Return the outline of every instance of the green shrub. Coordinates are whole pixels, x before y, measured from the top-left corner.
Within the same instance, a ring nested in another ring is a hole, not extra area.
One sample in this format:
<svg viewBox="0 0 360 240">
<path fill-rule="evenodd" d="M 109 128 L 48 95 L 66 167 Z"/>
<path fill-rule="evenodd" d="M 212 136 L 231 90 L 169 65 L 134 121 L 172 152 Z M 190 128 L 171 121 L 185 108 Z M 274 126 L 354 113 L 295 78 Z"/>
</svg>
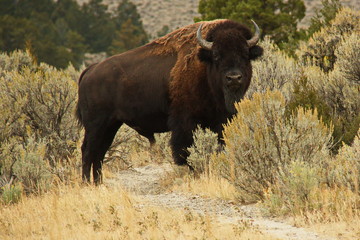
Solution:
<svg viewBox="0 0 360 240">
<path fill-rule="evenodd" d="M 37 67 L 35 61 L 28 50 L 26 52 L 18 50 L 15 51 L 8 54 L 4 53 L 0 53 L 0 77 L 3 77 L 6 71 L 20 71 L 25 67 L 27 67 L 33 69 Z"/>
<path fill-rule="evenodd" d="M 48 143 L 43 140 L 38 140 L 36 141 L 34 137 L 28 137 L 25 143 L 21 144 L 15 138 L 11 139 L 5 143 L 1 147 L 1 152 L 0 156 L 3 162 L 8 163 L 7 166 L 11 166 L 10 172 L 15 176 L 17 180 L 21 182 L 25 193 L 41 193 L 49 189 L 51 185 L 53 178 L 51 172 L 51 168 L 48 159 L 46 159 L 46 149 Z"/>
<path fill-rule="evenodd" d="M 46 65 L 41 65 L 35 72 L 27 67 L 23 68 L 21 72 L 15 71 L 6 72 L 6 76 L 0 79 L 0 105 L 3 114 L 0 118 L 0 143 L 14 136 L 24 141 L 29 133 L 34 134 L 36 139 L 46 139 L 49 143 L 47 147 L 47 158 L 52 161 L 56 158 L 65 158 L 70 156 L 76 149 L 76 143 L 79 137 L 79 128 L 73 115 L 75 107 L 77 92 L 77 84 L 72 78 L 72 74 L 71 69 L 62 71 L 58 70 Z"/>
<path fill-rule="evenodd" d="M 300 108 L 290 117 L 286 119 L 285 103 L 285 99 L 279 91 L 272 92 L 268 90 L 265 94 L 255 93 L 252 100 L 246 99 L 236 105 L 238 112 L 236 116 L 224 128 L 225 152 L 219 155 L 220 166 L 222 166 L 221 174 L 232 182 L 244 196 L 243 200 L 252 201 L 264 198 L 264 193 L 270 186 L 278 181 L 279 177 L 288 173 L 291 162 L 298 161 L 316 165 L 321 164 L 320 160 L 325 161 L 328 156 L 328 150 L 331 140 L 331 129 L 327 128 L 317 117 L 316 109 L 313 111 Z"/>
<path fill-rule="evenodd" d="M 187 159 L 188 163 L 195 171 L 195 173 L 201 173 L 205 172 L 206 174 L 210 174 L 210 166 L 211 166 L 210 162 L 213 154 L 221 148 L 218 142 L 218 138 L 217 134 L 208 129 L 203 130 L 202 128 L 198 127 L 194 132 L 193 136 L 194 142 L 192 146 L 188 150 L 190 154 Z"/>
<path fill-rule="evenodd" d="M 8 179 L 13 173 L 22 184 L 26 193 L 46 191 L 52 182 L 53 173 L 61 179 L 69 179 L 63 175 L 71 172 L 58 164 L 62 162 L 69 166 L 68 160 L 79 156 L 78 144 L 80 129 L 74 116 L 77 93 L 77 87 L 76 80 L 80 74 L 71 66 L 64 70 L 58 70 L 46 64 L 36 65 L 28 53 L 18 51 L 8 55 L 0 54 L 0 107 L 2 111 L 0 118 L 0 179 Z"/>
<path fill-rule="evenodd" d="M 333 138 L 336 145 L 334 150 L 338 149 L 342 143 L 351 144 L 360 126 L 360 109 L 359 86 L 360 60 L 359 59 L 360 53 L 359 49 L 360 41 L 357 37 L 356 33 L 343 38 L 339 43 L 335 52 L 337 60 L 334 64 L 333 70 L 327 73 L 322 72 L 317 66 L 310 66 L 304 67 L 304 73 L 307 85 L 303 87 L 303 91 L 299 91 L 300 95 L 292 99 L 300 105 L 302 101 L 306 100 L 313 91 L 315 93 L 317 100 L 309 104 L 315 107 L 319 107 L 319 111 L 326 121 L 331 121 L 334 126 Z M 302 94 L 304 98 L 298 98 Z M 293 102 L 294 106 L 297 104 Z"/>
<path fill-rule="evenodd" d="M 287 167 L 288 171 L 284 174 L 280 175 L 277 182 L 270 187 L 264 202 L 268 212 L 272 215 L 285 215 L 290 213 L 293 215 L 299 215 L 305 211 L 312 211 L 317 208 L 316 202 L 312 201 L 313 199 L 314 190 L 321 184 L 323 175 L 319 166 L 311 165 L 303 161 L 291 161 Z"/>
<path fill-rule="evenodd" d="M 277 182 L 271 186 L 267 192 L 264 203 L 267 210 L 271 215 L 283 215 L 304 216 L 307 222 L 331 222 L 342 220 L 351 221 L 359 214 L 358 210 L 360 198 L 360 194 L 359 190 L 360 186 L 360 140 L 359 142 L 360 130 L 352 146 L 344 145 L 336 156 L 332 157 L 329 156 L 325 162 L 320 160 L 318 165 L 311 165 L 307 163 L 297 161 L 290 164 L 288 173 L 280 176 Z"/>
<path fill-rule="evenodd" d="M 3 187 L 2 188 L 0 192 L 1 192 L 1 201 L 2 203 L 7 205 L 10 204 L 14 204 L 20 201 L 21 200 L 22 192 L 23 190 L 21 185 L 19 184 L 15 184 L 17 185 L 6 185 Z"/>
<path fill-rule="evenodd" d="M 301 107 L 308 110 L 312 110 L 317 109 L 319 119 L 321 118 L 324 123 L 328 126 L 332 125 L 332 120 L 331 109 L 318 92 L 309 82 L 307 78 L 304 76 L 294 83 L 294 90 L 289 101 L 287 102 L 286 109 L 286 115 L 287 117 L 291 116 L 294 111 L 297 111 L 298 108 Z"/>
<path fill-rule="evenodd" d="M 331 21 L 329 26 L 326 26 L 319 31 L 313 34 L 309 41 L 302 45 L 298 54 L 303 61 L 320 67 L 323 71 L 327 72 L 333 69 L 336 58 L 335 52 L 342 38 L 343 37 L 353 33 L 358 33 L 360 30 L 360 11 L 352 10 L 348 8 L 343 8 L 337 13 L 335 18 Z"/>
<path fill-rule="evenodd" d="M 348 36 L 344 37 L 335 51 L 335 55 L 337 59 L 334 68 L 334 72 L 338 72 L 340 75 L 342 77 L 351 83 L 358 85 L 360 84 L 360 43 L 359 32 L 354 32 Z M 360 32 L 360 26 L 359 29 Z"/>
<path fill-rule="evenodd" d="M 253 67 L 253 75 L 250 87 L 246 94 L 249 99 L 254 93 L 259 92 L 264 92 L 268 90 L 277 90 L 281 91 L 284 96 L 289 99 L 293 90 L 293 85 L 296 80 L 301 76 L 301 69 L 300 67 L 293 58 L 289 57 L 280 50 L 269 38 L 265 38 L 260 44 L 264 49 L 264 53 L 262 57 L 252 63 Z"/>
<path fill-rule="evenodd" d="M 329 164 L 329 168 L 327 176 L 330 186 L 335 187 L 333 186 L 344 187 L 350 189 L 360 195 L 360 129 L 359 129 L 352 145 L 351 146 L 344 144 L 337 155 L 335 156 Z"/>
</svg>

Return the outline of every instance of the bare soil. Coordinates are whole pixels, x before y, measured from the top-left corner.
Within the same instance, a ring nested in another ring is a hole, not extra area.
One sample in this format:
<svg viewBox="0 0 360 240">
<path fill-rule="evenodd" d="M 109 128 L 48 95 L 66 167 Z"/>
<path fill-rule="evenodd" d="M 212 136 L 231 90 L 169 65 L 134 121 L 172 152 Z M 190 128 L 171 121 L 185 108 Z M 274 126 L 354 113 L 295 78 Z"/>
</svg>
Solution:
<svg viewBox="0 0 360 240">
<path fill-rule="evenodd" d="M 229 224 L 236 224 L 240 221 L 248 221 L 255 227 L 262 232 L 280 239 L 293 240 L 331 240 L 336 238 L 320 236 L 320 234 L 313 232 L 307 229 L 293 226 L 283 220 L 274 219 L 263 216 L 259 208 L 254 205 L 240 205 L 230 201 L 226 201 L 219 199 L 206 198 L 193 194 L 187 194 L 179 192 L 170 192 L 161 188 L 160 183 L 161 178 L 165 177 L 167 173 L 173 171 L 171 164 L 164 164 L 158 165 L 153 164 L 145 166 L 122 171 L 112 179 L 108 179 L 105 184 L 122 187 L 131 192 L 140 200 L 138 206 L 140 208 L 144 206 L 155 206 L 174 209 L 178 209 L 186 211 L 193 211 L 202 214 L 206 214 L 214 216 L 220 223 Z"/>
</svg>

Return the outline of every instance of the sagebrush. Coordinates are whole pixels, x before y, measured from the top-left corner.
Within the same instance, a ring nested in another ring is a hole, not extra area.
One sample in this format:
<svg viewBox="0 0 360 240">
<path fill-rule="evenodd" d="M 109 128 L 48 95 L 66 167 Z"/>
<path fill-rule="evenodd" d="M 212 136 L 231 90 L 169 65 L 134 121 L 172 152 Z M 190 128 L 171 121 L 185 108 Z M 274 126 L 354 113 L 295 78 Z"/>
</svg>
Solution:
<svg viewBox="0 0 360 240">
<path fill-rule="evenodd" d="M 80 130 L 74 117 L 74 112 L 77 94 L 77 77 L 79 73 L 71 66 L 64 70 L 60 70 L 45 64 L 37 64 L 29 52 L 17 51 L 9 55 L 1 54 L 0 59 L 0 107 L 2 111 L 0 118 L 0 175 L 2 179 L 8 179 L 14 177 L 23 184 L 25 192 L 30 193 L 45 191 L 50 188 L 54 175 L 58 173 L 59 162 L 65 163 L 79 155 L 78 142 L 80 134 Z"/>
<path fill-rule="evenodd" d="M 324 161 L 331 142 L 331 129 L 328 129 L 317 117 L 317 113 L 309 110 L 300 109 L 288 118 L 285 114 L 286 103 L 285 99 L 281 93 L 277 91 L 268 91 L 262 94 L 260 93 L 255 93 L 252 100 L 245 99 L 236 105 L 238 113 L 225 127 L 224 131 L 225 151 L 219 155 L 219 159 L 223 162 L 221 173 L 238 187 L 239 191 L 244 193 L 244 201 L 251 201 L 263 199 L 265 190 L 269 188 L 272 184 L 276 183 L 281 175 L 287 174 L 290 163 L 296 161 L 302 161 L 312 164 L 319 164 L 320 161 Z"/>
</svg>

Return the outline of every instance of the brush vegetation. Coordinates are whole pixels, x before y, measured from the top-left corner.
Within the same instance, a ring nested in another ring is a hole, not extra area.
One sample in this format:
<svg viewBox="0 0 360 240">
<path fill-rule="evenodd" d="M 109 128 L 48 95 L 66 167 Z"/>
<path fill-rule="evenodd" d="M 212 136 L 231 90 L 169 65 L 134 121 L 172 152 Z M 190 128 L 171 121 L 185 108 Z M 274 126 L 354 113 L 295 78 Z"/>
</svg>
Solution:
<svg viewBox="0 0 360 240">
<path fill-rule="evenodd" d="M 342 223 L 342 232 L 350 232 L 349 239 L 356 237 L 359 230 L 358 224 L 354 227 L 353 222 L 360 223 L 360 149 L 359 140 L 360 136 L 359 123 L 360 112 L 359 51 L 359 12 L 344 8 L 340 10 L 330 24 L 314 34 L 308 42 L 303 42 L 296 59 L 289 57 L 275 46 L 270 40 L 266 39 L 261 43 L 265 50 L 264 56 L 253 64 L 253 81 L 246 98 L 236 105 L 238 114 L 225 125 L 223 151 L 216 151 L 212 148 L 204 148 L 205 144 L 216 140 L 216 136 L 210 136 L 206 131 L 198 130 L 197 134 L 203 136 L 203 142 L 194 144 L 189 150 L 191 162 L 197 162 L 195 166 L 202 166 L 202 176 L 215 176 L 224 178 L 236 188 L 235 198 L 242 202 L 257 202 L 262 204 L 265 213 L 274 216 L 292 216 L 298 224 L 333 223 Z M 332 44 L 331 47 L 314 47 L 326 43 Z M 188 189 L 196 189 L 190 180 Z M 201 176 L 198 180 L 200 187 L 203 181 Z M 336 39 L 336 41 L 324 41 L 324 39 Z M 195 140 L 202 139 L 195 134 Z M 208 149 L 207 153 L 198 154 Z M 203 161 L 204 166 L 198 161 Z"/>
<path fill-rule="evenodd" d="M 337 223 L 347 229 L 351 225 L 350 239 L 358 237 L 360 223 L 360 78 L 360 29 L 359 12 L 344 8 L 339 10 L 334 19 L 318 31 L 296 51 L 296 58 L 291 58 L 279 49 L 269 38 L 260 43 L 265 49 L 264 56 L 253 64 L 253 80 L 245 99 L 235 105 L 239 113 L 224 126 L 224 145 L 218 144 L 218 137 L 209 130 L 197 129 L 194 134 L 194 145 L 189 148 L 189 164 L 195 169 L 193 175 L 175 168 L 175 174 L 164 181 L 167 188 L 246 203 L 260 203 L 266 213 L 273 216 L 291 216 L 299 224 L 312 224 Z M 220 226 L 209 216 L 201 216 L 191 212 L 146 207 L 138 208 L 136 200 L 123 191 L 103 186 L 97 188 L 78 186 L 81 166 L 80 147 L 83 134 L 74 117 L 77 89 L 76 80 L 80 73 L 73 66 L 60 70 L 43 63 L 38 64 L 29 52 L 17 51 L 8 54 L 0 54 L 0 163 L 0 239 L 47 238 L 58 236 L 71 239 L 96 238 L 127 238 L 131 239 L 186 238 L 190 236 L 200 239 L 225 239 L 229 236 L 243 237 L 253 233 L 252 227 L 237 226 Z M 156 135 L 157 144 L 152 149 L 146 140 L 131 129 L 125 126 L 120 129 L 105 159 L 105 175 L 110 176 L 120 170 L 150 162 L 172 161 L 168 144 L 169 134 Z M 270 239 L 260 235 L 258 239 Z"/>
</svg>

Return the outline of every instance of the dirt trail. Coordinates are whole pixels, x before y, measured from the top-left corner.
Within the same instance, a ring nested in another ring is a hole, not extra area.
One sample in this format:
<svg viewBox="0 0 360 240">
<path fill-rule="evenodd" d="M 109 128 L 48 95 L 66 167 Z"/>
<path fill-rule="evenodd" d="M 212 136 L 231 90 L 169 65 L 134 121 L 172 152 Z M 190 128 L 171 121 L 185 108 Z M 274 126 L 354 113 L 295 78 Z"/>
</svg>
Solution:
<svg viewBox="0 0 360 240">
<path fill-rule="evenodd" d="M 249 221 L 261 231 L 280 239 L 289 240 L 332 240 L 336 238 L 322 237 L 315 233 L 302 228 L 292 226 L 286 223 L 272 219 L 262 217 L 258 208 L 252 205 L 248 205 L 244 206 L 235 204 L 231 202 L 218 199 L 205 198 L 200 196 L 175 192 L 166 193 L 161 190 L 159 183 L 160 178 L 168 171 L 172 171 L 171 165 L 167 164 L 161 165 L 149 165 L 120 172 L 116 178 L 107 181 L 107 184 L 116 185 L 120 185 L 140 198 L 143 205 L 151 206 L 156 206 L 181 209 L 193 211 L 202 214 L 207 214 L 215 216 L 218 221 L 222 223 L 231 223 L 235 224 L 239 221 Z"/>
</svg>

